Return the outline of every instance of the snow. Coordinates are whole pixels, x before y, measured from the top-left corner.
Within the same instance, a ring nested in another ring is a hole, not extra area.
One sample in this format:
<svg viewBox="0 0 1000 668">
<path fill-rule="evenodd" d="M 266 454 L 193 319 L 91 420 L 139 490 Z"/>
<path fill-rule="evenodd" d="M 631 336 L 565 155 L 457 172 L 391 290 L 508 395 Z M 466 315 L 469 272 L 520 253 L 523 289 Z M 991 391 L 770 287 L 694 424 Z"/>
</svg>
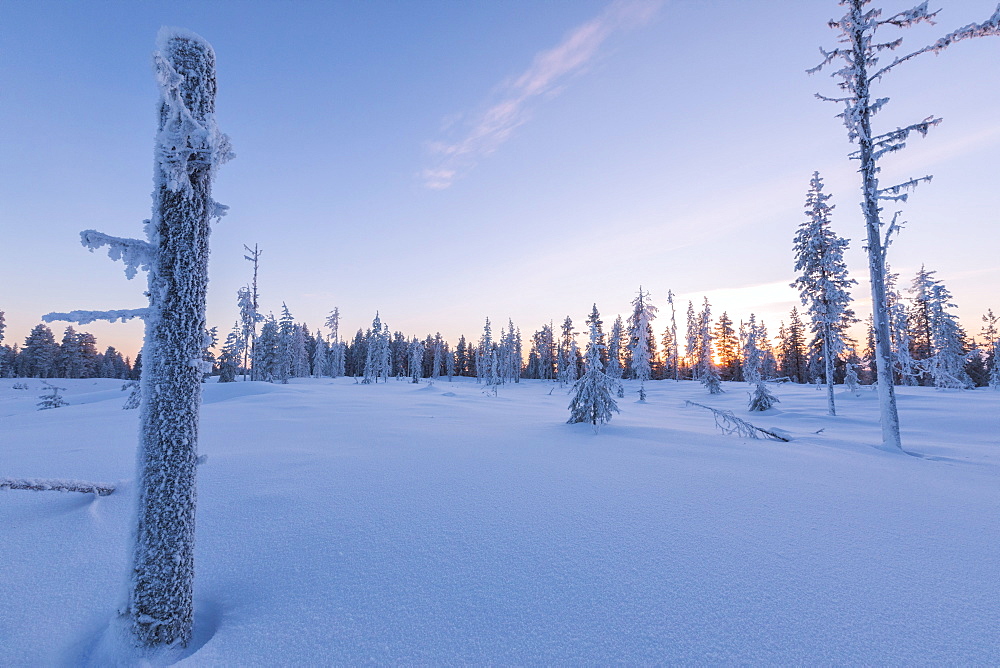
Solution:
<svg viewBox="0 0 1000 668">
<path fill-rule="evenodd" d="M 825 396 L 810 386 L 781 385 L 779 409 L 747 413 L 744 384 L 725 383 L 727 393 L 710 397 L 698 382 L 646 381 L 647 402 L 622 401 L 620 415 L 595 435 L 590 424 L 565 425 L 567 394 L 551 382 L 522 380 L 487 398 L 473 380 L 363 385 L 341 378 L 205 385 L 199 448 L 209 461 L 199 467 L 194 638 L 178 665 L 237 665 L 730 663 L 997 664 L 996 621 L 1000 612 L 1000 550 L 1000 393 L 989 390 L 960 392 L 921 387 L 897 387 L 904 443 L 913 456 L 879 450 L 878 400 L 868 387 L 858 397 L 838 387 L 839 417 L 825 415 Z M 92 653 L 126 594 L 138 414 L 122 410 L 121 380 L 59 379 L 70 405 L 51 411 L 34 410 L 39 381 L 4 379 L 0 386 L 0 476 L 112 482 L 113 495 L 0 490 L 0 565 L 0 662 L 4 665 L 108 665 L 107 657 Z M 791 435 L 789 443 L 721 435 L 707 410 L 683 407 L 686 399 L 730 411 L 754 424 Z"/>
</svg>

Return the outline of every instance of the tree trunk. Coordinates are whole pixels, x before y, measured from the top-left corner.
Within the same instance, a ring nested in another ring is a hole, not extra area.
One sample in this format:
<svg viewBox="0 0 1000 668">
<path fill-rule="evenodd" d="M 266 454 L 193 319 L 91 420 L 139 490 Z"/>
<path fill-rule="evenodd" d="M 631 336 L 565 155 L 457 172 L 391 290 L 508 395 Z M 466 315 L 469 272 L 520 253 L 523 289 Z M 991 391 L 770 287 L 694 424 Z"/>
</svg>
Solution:
<svg viewBox="0 0 1000 668">
<path fill-rule="evenodd" d="M 854 61 L 859 69 L 857 99 L 861 128 L 858 139 L 861 167 L 863 198 L 862 206 L 866 224 L 867 242 L 871 287 L 877 382 L 883 443 L 884 447 L 902 450 L 900 428 L 893 383 L 891 345 L 887 308 L 884 254 L 882 246 L 878 199 L 877 165 L 873 153 L 870 123 L 870 98 L 864 51 L 861 32 L 857 30 L 853 36 Z M 852 0 L 852 6 L 859 19 L 862 11 L 859 0 Z"/>
<path fill-rule="evenodd" d="M 131 628 L 140 646 L 186 646 L 192 635 L 197 444 L 202 374 L 200 364 L 204 342 L 209 225 L 215 207 L 211 195 L 212 162 L 211 137 L 198 135 L 205 128 L 214 129 L 215 59 L 211 46 L 196 36 L 184 33 L 160 33 L 160 55 L 182 80 L 172 82 L 184 110 L 179 114 L 177 98 L 170 98 L 170 84 L 161 83 L 160 123 L 157 150 L 153 216 L 149 233 L 156 252 L 150 275 L 150 315 L 146 321 L 141 381 L 142 399 L 140 443 L 138 459 L 138 502 L 129 609 Z M 170 172 L 169 159 L 180 160 L 191 186 L 177 184 L 177 171 Z M 185 126 L 186 113 L 202 128 Z"/>
</svg>

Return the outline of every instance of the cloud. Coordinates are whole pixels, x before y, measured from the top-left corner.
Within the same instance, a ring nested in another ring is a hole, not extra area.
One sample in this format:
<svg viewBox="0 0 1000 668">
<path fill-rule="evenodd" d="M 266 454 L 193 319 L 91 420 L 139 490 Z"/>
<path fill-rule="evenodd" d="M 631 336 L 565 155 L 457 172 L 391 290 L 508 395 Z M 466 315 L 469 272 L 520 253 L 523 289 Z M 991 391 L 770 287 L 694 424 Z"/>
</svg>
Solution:
<svg viewBox="0 0 1000 668">
<path fill-rule="evenodd" d="M 568 77 L 583 70 L 595 57 L 606 40 L 614 33 L 645 24 L 650 20 L 662 4 L 663 0 L 615 0 L 598 16 L 572 30 L 562 42 L 553 48 L 537 54 L 529 68 L 520 75 L 507 80 L 496 87 L 493 102 L 485 105 L 485 111 L 472 115 L 471 120 L 461 125 L 459 138 L 452 141 L 438 141 L 427 143 L 431 164 L 420 173 L 426 187 L 433 189 L 446 189 L 507 141 L 518 127 L 526 122 L 531 104 L 540 97 L 555 94 Z"/>
</svg>

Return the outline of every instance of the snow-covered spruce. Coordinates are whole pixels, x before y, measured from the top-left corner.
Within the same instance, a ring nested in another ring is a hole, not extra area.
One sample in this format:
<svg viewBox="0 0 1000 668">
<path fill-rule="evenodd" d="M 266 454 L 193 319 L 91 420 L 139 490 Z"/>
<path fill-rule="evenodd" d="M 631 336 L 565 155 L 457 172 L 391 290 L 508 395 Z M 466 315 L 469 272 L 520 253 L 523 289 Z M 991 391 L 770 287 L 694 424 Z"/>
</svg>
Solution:
<svg viewBox="0 0 1000 668">
<path fill-rule="evenodd" d="M 705 297 L 702 310 L 698 316 L 697 335 L 697 376 L 710 394 L 715 395 L 723 393 L 718 371 L 714 363 L 712 353 L 712 345 L 713 335 L 711 327 L 711 306 L 707 297 Z"/>
<path fill-rule="evenodd" d="M 850 306 L 852 299 L 848 289 L 857 282 L 848 277 L 846 264 L 843 255 L 850 241 L 838 237 L 830 226 L 830 212 L 834 208 L 826 203 L 832 196 L 823 192 L 823 182 L 818 172 L 813 172 L 805 206 L 807 218 L 800 226 L 794 238 L 795 270 L 801 273 L 791 286 L 797 288 L 810 316 L 815 337 L 814 344 L 818 343 L 821 351 L 827 394 L 828 413 L 832 416 L 836 415 L 834 395 L 834 361 L 844 349 L 845 330 L 857 320 Z"/>
<path fill-rule="evenodd" d="M 748 407 L 750 411 L 766 411 L 775 404 L 780 400 L 771 393 L 765 382 L 763 346 L 767 344 L 763 324 L 757 323 L 755 314 L 751 314 L 749 321 L 743 327 L 743 338 L 744 378 L 754 388 L 751 393 Z"/>
<path fill-rule="evenodd" d="M 590 422 L 596 433 L 603 424 L 611 420 L 612 414 L 619 412 L 614 396 L 621 384 L 619 380 L 604 372 L 604 365 L 601 359 L 605 349 L 599 316 L 595 303 L 589 322 L 590 327 L 589 340 L 586 352 L 584 373 L 574 384 L 573 389 L 574 395 L 568 407 L 571 413 L 568 423 Z"/>
<path fill-rule="evenodd" d="M 64 398 L 60 396 L 59 392 L 67 388 L 58 387 L 42 379 L 44 389 L 43 394 L 39 395 L 40 401 L 36 404 L 39 410 L 55 409 L 69 404 Z"/>
<path fill-rule="evenodd" d="M 844 105 L 844 111 L 839 115 L 846 127 L 849 141 L 858 145 L 858 150 L 850 156 L 860 162 L 862 198 L 861 205 L 866 224 L 866 238 L 873 309 L 873 321 L 881 423 L 884 447 L 901 450 L 900 426 L 892 377 L 892 360 L 886 280 L 886 252 L 892 237 L 899 229 L 894 216 L 883 237 L 880 201 L 906 202 L 907 191 L 932 177 L 927 176 L 888 187 L 879 187 L 880 158 L 904 148 L 911 133 L 924 135 L 942 120 L 931 116 L 919 122 L 880 134 L 874 134 L 871 127 L 872 119 L 890 100 L 886 97 L 872 99 L 870 88 L 899 65 L 923 53 L 938 53 L 956 42 L 969 38 L 1000 34 L 1000 5 L 988 20 L 980 24 L 971 24 L 946 35 L 934 43 L 903 56 L 897 56 L 888 65 L 880 65 L 880 55 L 895 51 L 902 43 L 901 37 L 880 43 L 875 40 L 879 30 L 886 27 L 907 28 L 923 22 L 932 23 L 937 12 L 929 12 L 927 1 L 883 19 L 879 9 L 865 9 L 871 0 L 840 0 L 849 9 L 840 19 L 830 21 L 828 25 L 840 31 L 839 41 L 843 46 L 829 51 L 820 48 L 824 60 L 808 72 L 817 72 L 836 60 L 844 60 L 844 66 L 832 72 L 843 94 L 839 97 L 816 96 L 821 99 Z"/>
<path fill-rule="evenodd" d="M 630 356 L 630 369 L 632 373 L 632 377 L 640 381 L 639 397 L 641 402 L 646 400 L 645 383 L 651 376 L 651 366 L 655 351 L 655 341 L 652 330 L 651 322 L 656 316 L 657 308 L 650 303 L 650 293 L 640 287 L 637 296 L 632 302 L 633 312 L 629 319 Z"/>
<path fill-rule="evenodd" d="M 914 294 L 912 321 L 914 328 L 914 346 L 917 353 L 916 366 L 930 379 L 934 386 L 940 389 L 970 389 L 975 386 L 964 368 L 969 356 L 966 346 L 966 335 L 957 318 L 949 309 L 956 307 L 951 301 L 952 296 L 942 282 L 934 278 L 935 271 L 928 271 L 922 266 L 913 282 L 911 290 Z"/>
</svg>

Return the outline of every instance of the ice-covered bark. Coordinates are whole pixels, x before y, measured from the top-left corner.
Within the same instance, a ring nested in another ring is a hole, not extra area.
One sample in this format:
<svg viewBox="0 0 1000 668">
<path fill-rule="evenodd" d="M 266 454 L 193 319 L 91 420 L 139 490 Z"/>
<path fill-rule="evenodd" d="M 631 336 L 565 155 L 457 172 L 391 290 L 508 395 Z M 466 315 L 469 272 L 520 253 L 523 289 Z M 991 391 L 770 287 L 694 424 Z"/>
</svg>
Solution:
<svg viewBox="0 0 1000 668">
<path fill-rule="evenodd" d="M 211 184 L 217 166 L 231 157 L 228 141 L 217 129 L 213 120 L 216 88 L 214 51 L 203 38 L 185 31 L 164 29 L 159 34 L 155 59 L 161 96 L 154 168 L 153 216 L 146 230 L 153 250 L 149 274 L 149 303 L 143 350 L 141 425 L 138 464 L 137 518 L 128 612 L 134 637 L 141 646 L 187 645 L 191 637 L 193 621 L 195 486 L 207 280 L 209 223 L 222 212 L 211 197 Z"/>
<path fill-rule="evenodd" d="M 835 98 L 817 95 L 821 99 L 845 105 L 840 116 L 846 126 L 849 140 L 857 144 L 859 149 L 850 157 L 859 160 L 862 185 L 862 209 L 865 221 L 872 299 L 875 351 L 883 446 L 902 450 L 898 415 L 892 378 L 893 370 L 886 282 L 886 250 L 892 235 L 899 230 L 894 217 L 883 236 L 880 201 L 905 201 L 909 189 L 930 178 L 911 179 L 895 186 L 879 187 L 880 158 L 903 149 L 912 133 L 923 135 L 942 120 L 931 116 L 911 125 L 879 134 L 872 133 L 872 118 L 889 102 L 889 98 L 872 98 L 871 87 L 899 65 L 923 53 L 938 53 L 957 41 L 974 37 L 1000 34 L 1000 4 L 992 16 L 981 24 L 971 24 L 948 34 L 932 44 L 895 59 L 887 65 L 880 65 L 880 56 L 894 51 L 903 43 L 900 38 L 882 42 L 876 42 L 876 33 L 884 27 L 907 28 L 922 22 L 932 22 L 938 12 L 929 12 L 927 2 L 883 19 L 879 9 L 865 9 L 871 0 L 841 0 L 840 4 L 849 9 L 839 20 L 830 21 L 830 26 L 840 31 L 839 42 L 844 46 L 828 51 L 821 49 L 823 61 L 809 73 L 818 71 L 836 60 L 843 60 L 844 66 L 834 72 L 843 95 Z"/>
</svg>

